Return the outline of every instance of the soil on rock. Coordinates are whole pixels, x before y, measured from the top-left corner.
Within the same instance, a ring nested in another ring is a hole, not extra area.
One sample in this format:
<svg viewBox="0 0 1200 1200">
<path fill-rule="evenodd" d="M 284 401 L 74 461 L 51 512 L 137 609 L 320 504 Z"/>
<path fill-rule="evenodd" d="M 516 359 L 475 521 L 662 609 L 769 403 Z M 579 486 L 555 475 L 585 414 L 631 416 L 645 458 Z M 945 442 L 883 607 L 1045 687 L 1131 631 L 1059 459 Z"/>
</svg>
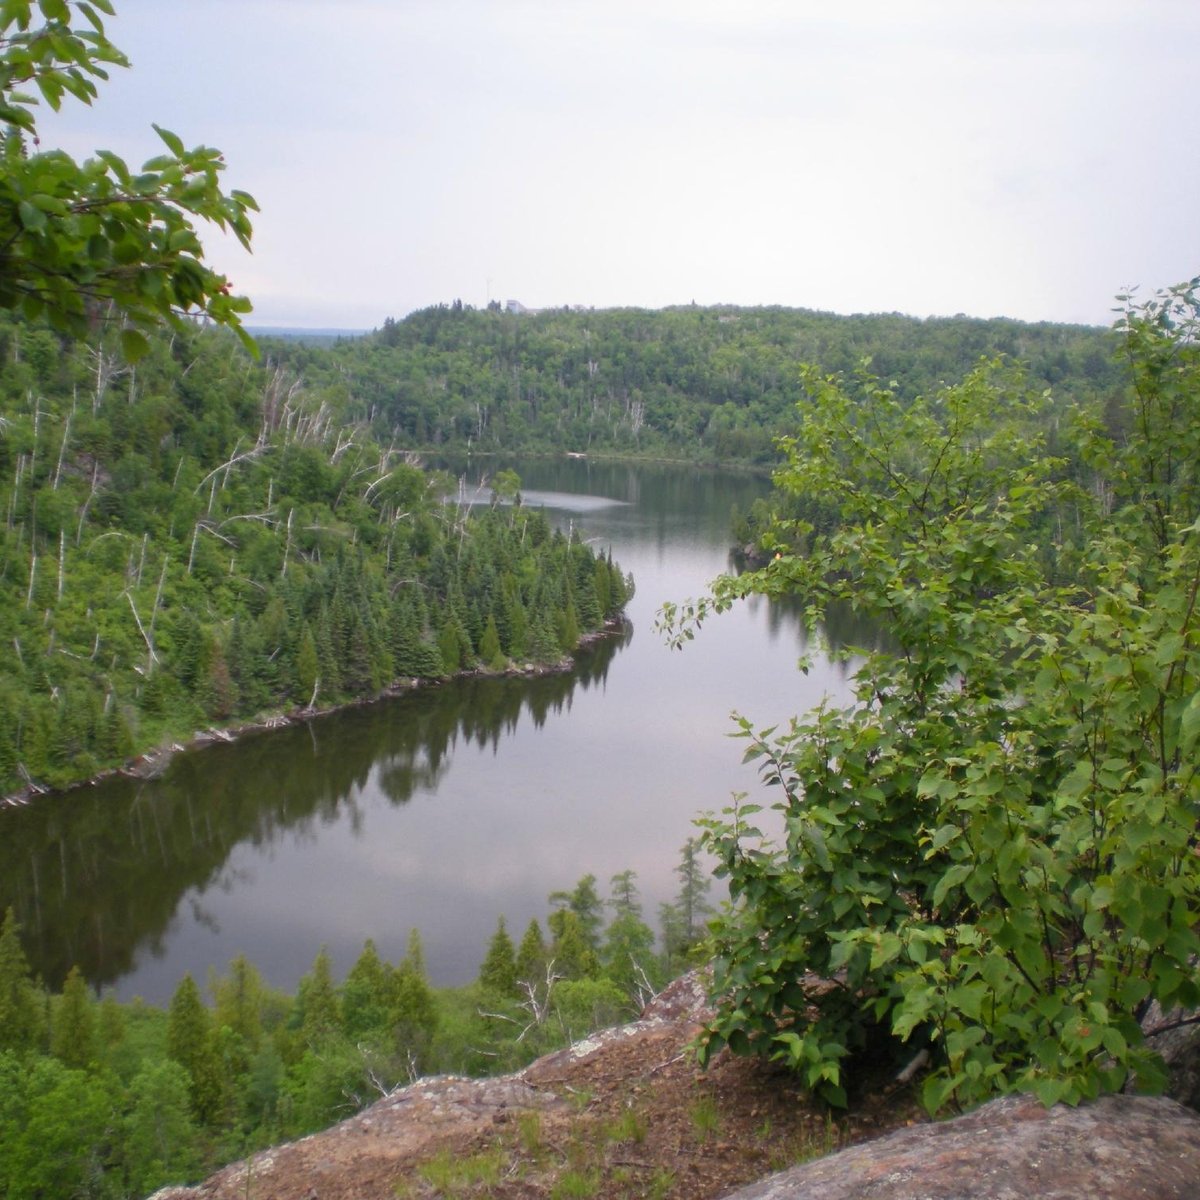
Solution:
<svg viewBox="0 0 1200 1200">
<path fill-rule="evenodd" d="M 721 1055 L 705 1070 L 698 1069 L 690 1045 L 705 1014 L 700 983 L 694 974 L 678 981 L 633 1025 L 603 1033 L 540 1060 L 516 1075 L 490 1080 L 430 1079 L 394 1093 L 341 1125 L 227 1168 L 197 1188 L 165 1190 L 157 1200 L 422 1200 L 433 1197 L 522 1199 L 570 1197 L 652 1197 L 658 1200 L 701 1200 L 722 1195 L 772 1172 L 923 1119 L 913 1095 L 881 1078 L 861 1078 L 849 1114 L 835 1115 L 806 1096 L 791 1076 L 763 1061 Z"/>
</svg>

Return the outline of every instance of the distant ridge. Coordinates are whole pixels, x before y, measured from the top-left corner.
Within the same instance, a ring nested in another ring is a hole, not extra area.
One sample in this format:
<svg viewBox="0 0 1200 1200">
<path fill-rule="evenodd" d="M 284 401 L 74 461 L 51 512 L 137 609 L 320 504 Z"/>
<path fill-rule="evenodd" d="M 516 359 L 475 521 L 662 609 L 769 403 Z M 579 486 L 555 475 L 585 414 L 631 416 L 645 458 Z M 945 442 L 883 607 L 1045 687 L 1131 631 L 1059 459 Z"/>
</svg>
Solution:
<svg viewBox="0 0 1200 1200">
<path fill-rule="evenodd" d="M 247 325 L 246 329 L 253 337 L 276 338 L 323 346 L 331 345 L 340 340 L 360 338 L 371 331 L 364 329 L 321 328 L 317 329 L 276 326 L 261 326 Z"/>
</svg>

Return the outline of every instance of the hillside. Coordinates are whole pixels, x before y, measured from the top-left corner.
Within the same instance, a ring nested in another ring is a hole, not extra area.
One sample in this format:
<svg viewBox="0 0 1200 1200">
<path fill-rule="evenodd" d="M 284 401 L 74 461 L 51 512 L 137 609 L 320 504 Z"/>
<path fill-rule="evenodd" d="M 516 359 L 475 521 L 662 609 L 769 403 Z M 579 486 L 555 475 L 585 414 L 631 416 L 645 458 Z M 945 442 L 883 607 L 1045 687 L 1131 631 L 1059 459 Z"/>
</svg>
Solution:
<svg viewBox="0 0 1200 1200">
<path fill-rule="evenodd" d="M 1118 386 L 1114 339 L 1107 329 L 958 317 L 921 320 L 897 314 L 845 316 L 788 308 L 557 309 L 531 313 L 479 310 L 455 302 L 386 321 L 374 334 L 318 354 L 310 347 L 271 342 L 271 353 L 311 382 L 318 381 L 384 438 L 407 446 L 652 455 L 712 462 L 775 463 L 774 437 L 794 424 L 795 405 L 804 399 L 799 366 L 813 362 L 826 372 L 854 373 L 868 358 L 873 372 L 909 399 L 968 373 L 982 357 L 1006 356 L 1028 367 L 1031 390 L 1054 388 L 1057 402 L 1107 395 Z"/>
<path fill-rule="evenodd" d="M 333 704 L 378 693 L 398 679 L 437 679 L 467 669 L 553 665 L 622 609 L 631 584 L 618 567 L 552 529 L 545 516 L 514 505 L 520 481 L 508 472 L 479 503 L 444 503 L 456 484 L 390 443 L 376 442 L 366 427 L 274 362 L 255 364 L 230 335 L 198 328 L 155 338 L 146 357 L 130 366 L 108 342 L 75 343 L 9 318 L 0 324 L 0 485 L 6 500 L 0 559 L 0 793 L 67 785 L 208 726 L 253 721 L 273 712 Z"/>
</svg>

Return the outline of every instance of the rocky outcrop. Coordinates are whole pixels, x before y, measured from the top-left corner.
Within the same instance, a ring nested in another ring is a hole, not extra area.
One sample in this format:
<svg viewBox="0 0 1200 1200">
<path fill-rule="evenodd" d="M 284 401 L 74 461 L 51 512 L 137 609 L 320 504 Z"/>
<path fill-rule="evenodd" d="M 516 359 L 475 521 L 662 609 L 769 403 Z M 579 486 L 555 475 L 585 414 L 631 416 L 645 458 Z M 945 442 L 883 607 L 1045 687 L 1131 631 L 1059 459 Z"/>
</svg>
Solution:
<svg viewBox="0 0 1200 1200">
<path fill-rule="evenodd" d="M 341 1124 L 232 1164 L 194 1187 L 169 1187 L 156 1192 L 151 1200 L 317 1200 L 351 1197 L 361 1200 L 394 1196 L 397 1177 L 406 1165 L 447 1145 L 461 1146 L 474 1135 L 511 1122 L 518 1114 L 535 1111 L 547 1117 L 574 1112 L 573 1098 L 555 1087 L 565 1075 L 585 1076 L 588 1064 L 616 1051 L 640 1059 L 648 1070 L 679 1058 L 686 1043 L 713 1014 L 706 997 L 707 972 L 694 971 L 673 982 L 651 1002 L 637 1022 L 599 1032 L 567 1048 L 544 1057 L 513 1075 L 489 1078 L 432 1077 L 397 1090 Z"/>
<path fill-rule="evenodd" d="M 1030 1200 L 1194 1200 L 1200 1193 L 1200 1117 L 1171 1099 L 1112 1095 L 1076 1108 L 1057 1106 L 1048 1110 L 1030 1096 L 1010 1096 L 992 1102 L 965 1116 L 944 1122 L 915 1126 L 780 1173 L 730 1195 L 726 1200 Z"/>
<path fill-rule="evenodd" d="M 889 1080 L 855 1104 L 854 1126 L 839 1130 L 785 1077 L 759 1061 L 719 1056 L 701 1073 L 687 1047 L 711 1012 L 705 996 L 707 975 L 695 971 L 671 984 L 633 1024 L 599 1032 L 510 1076 L 488 1079 L 430 1078 L 400 1089 L 335 1127 L 228 1166 L 199 1185 L 161 1190 L 152 1200 L 370 1200 L 433 1194 L 420 1180 L 421 1167 L 435 1157 L 467 1158 L 498 1144 L 509 1154 L 505 1185 L 485 1193 L 524 1198 L 556 1194 L 555 1164 L 570 1165 L 570 1146 L 597 1146 L 613 1160 L 604 1184 L 641 1170 L 642 1191 L 626 1184 L 594 1195 L 643 1194 L 670 1178 L 671 1195 L 691 1200 L 720 1196 L 733 1200 L 1187 1200 L 1200 1197 L 1200 1116 L 1170 1099 L 1114 1095 L 1078 1108 L 1045 1108 L 1030 1096 L 1007 1096 L 956 1120 L 924 1122 L 908 1089 Z M 616 1143 L 610 1129 L 633 1112 L 640 1117 L 639 1140 Z M 853 1141 L 848 1149 L 763 1178 L 773 1166 Z M 535 1114 L 542 1147 L 522 1154 L 520 1130 L 529 1127 L 528 1114 Z M 762 1152 L 770 1130 L 780 1134 L 776 1152 Z M 714 1128 L 710 1135 L 698 1123 L 706 1111 Z"/>
</svg>

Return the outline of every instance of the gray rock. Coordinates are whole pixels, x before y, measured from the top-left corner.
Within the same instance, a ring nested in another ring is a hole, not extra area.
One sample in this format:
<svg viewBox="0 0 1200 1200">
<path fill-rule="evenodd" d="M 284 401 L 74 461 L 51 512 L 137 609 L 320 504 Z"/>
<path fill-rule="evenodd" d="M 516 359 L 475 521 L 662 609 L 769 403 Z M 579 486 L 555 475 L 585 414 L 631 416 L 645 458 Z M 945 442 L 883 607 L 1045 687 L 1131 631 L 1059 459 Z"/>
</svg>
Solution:
<svg viewBox="0 0 1200 1200">
<path fill-rule="evenodd" d="M 1030 1096 L 1006 1096 L 954 1120 L 915 1126 L 783 1172 L 730 1195 L 727 1200 L 1071 1200 L 1196 1200 L 1200 1195 L 1200 1117 L 1171 1099 L 1118 1095 L 1076 1108 L 1057 1106 L 1048 1110 Z"/>
<path fill-rule="evenodd" d="M 1194 1110 L 1200 1111 L 1200 1023 L 1196 1020 L 1200 1013 L 1177 1010 L 1164 1014 L 1158 1003 L 1154 1002 L 1142 1022 L 1147 1045 L 1162 1057 L 1167 1067 L 1169 1076 L 1165 1094 Z"/>
</svg>

